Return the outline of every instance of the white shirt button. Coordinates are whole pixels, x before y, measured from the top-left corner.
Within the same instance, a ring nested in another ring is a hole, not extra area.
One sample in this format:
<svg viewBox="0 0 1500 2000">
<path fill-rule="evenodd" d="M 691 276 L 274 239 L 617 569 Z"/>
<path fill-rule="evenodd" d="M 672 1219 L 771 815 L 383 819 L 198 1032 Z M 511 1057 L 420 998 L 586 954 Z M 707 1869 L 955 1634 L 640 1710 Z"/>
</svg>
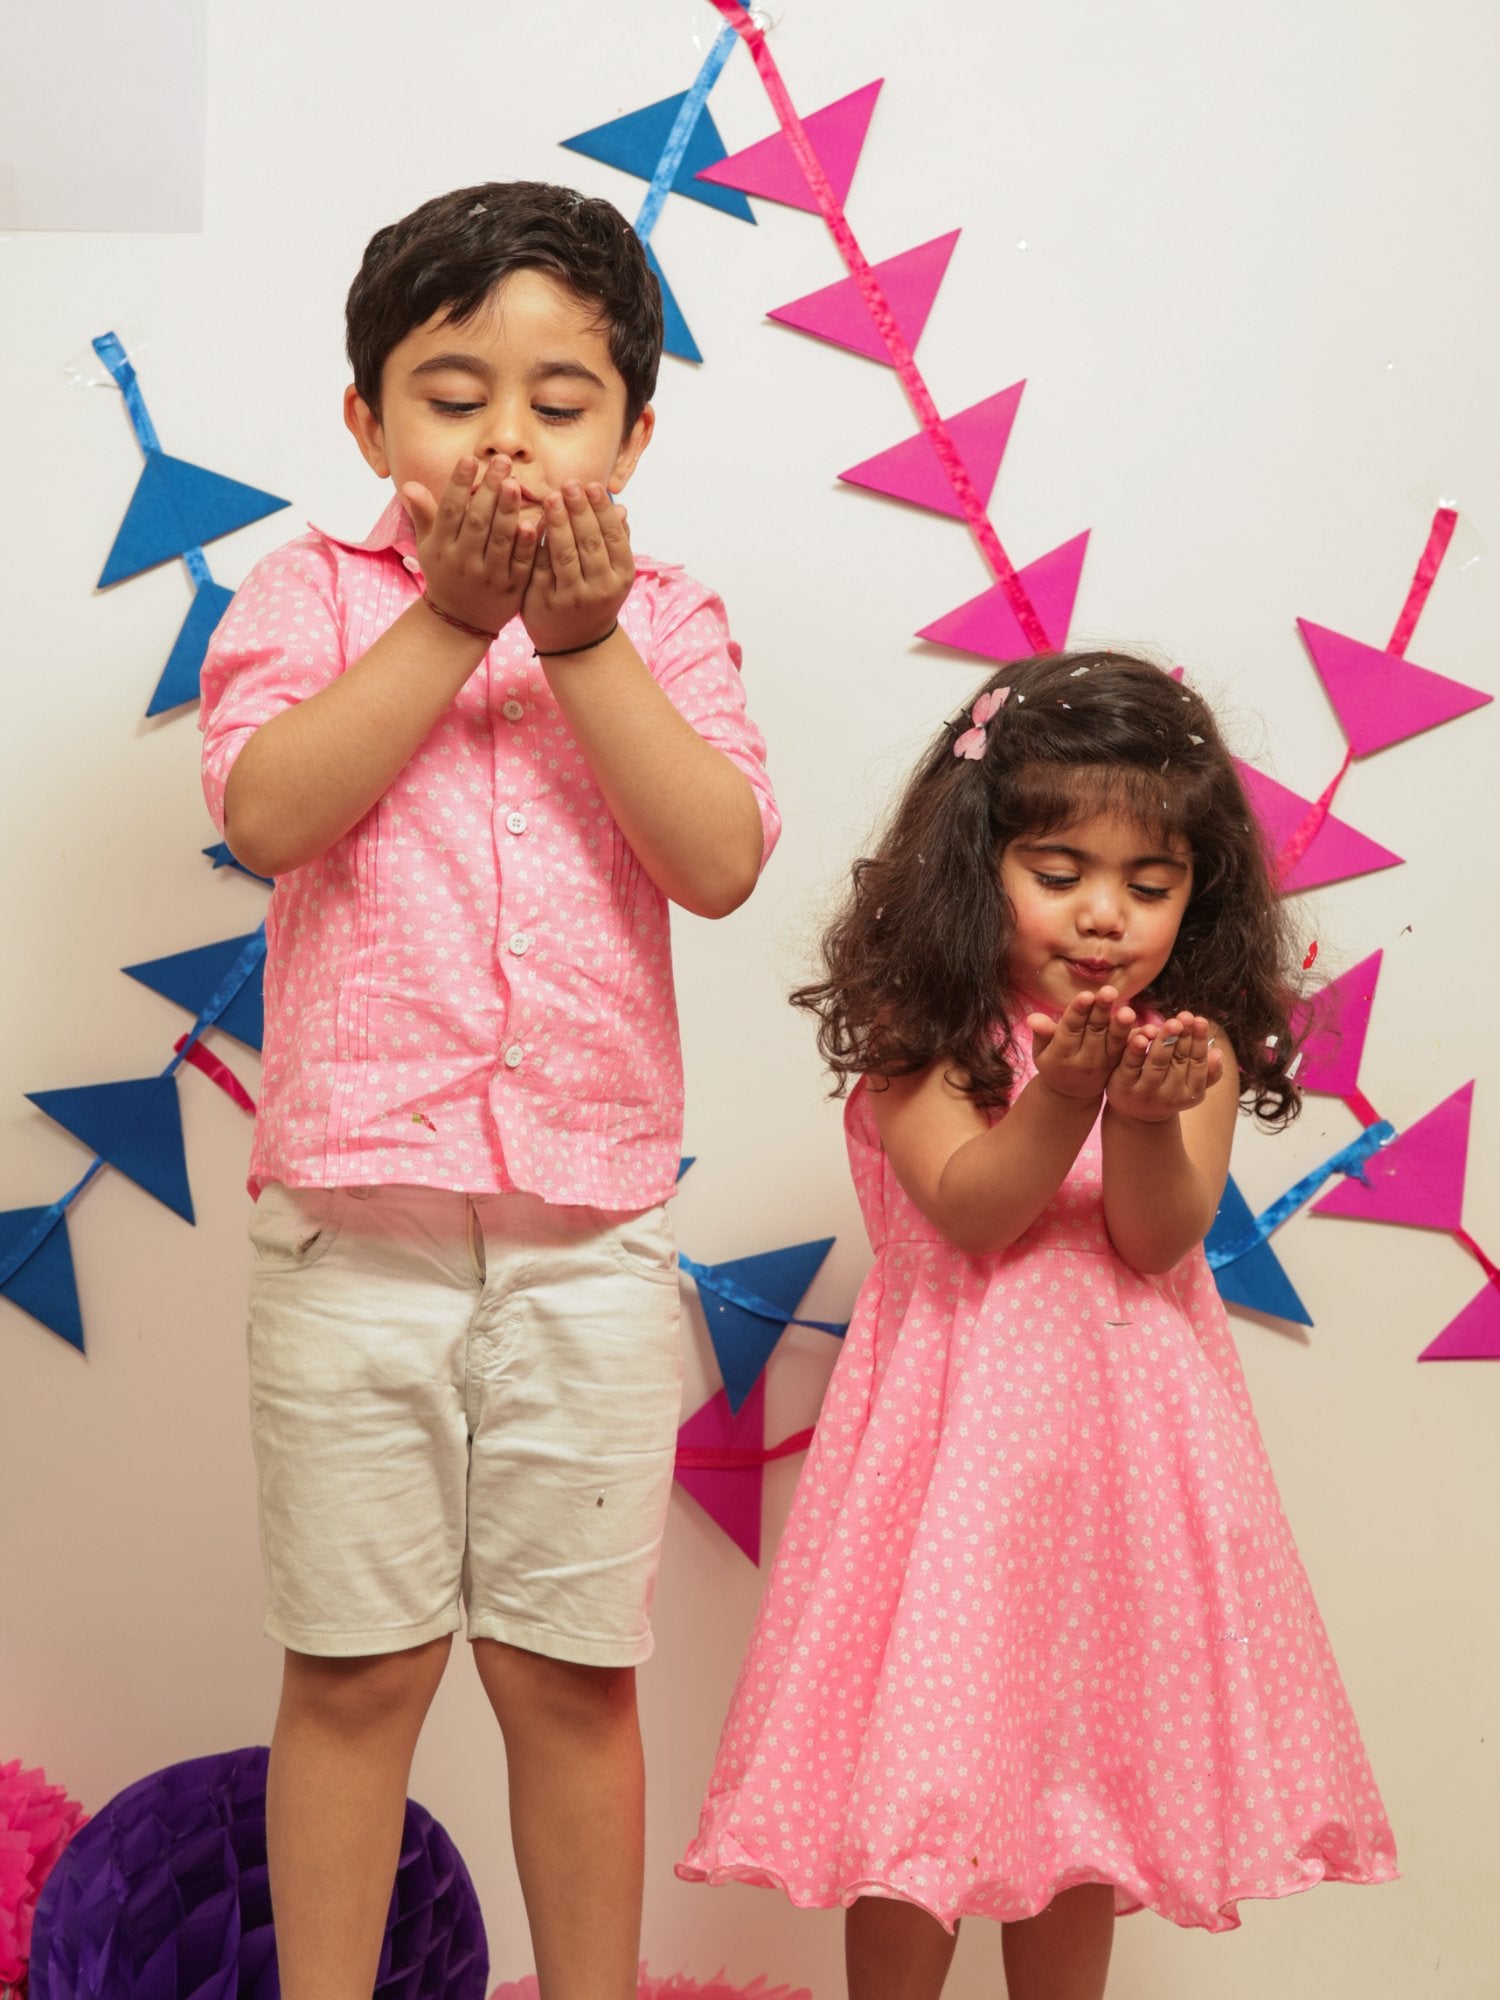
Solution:
<svg viewBox="0 0 1500 2000">
<path fill-rule="evenodd" d="M 507 830 L 513 835 L 520 835 L 526 832 L 528 824 L 526 816 L 517 810 L 507 814 L 504 822 Z"/>
<path fill-rule="evenodd" d="M 524 706 L 519 700 L 509 699 L 502 705 L 502 714 L 508 720 L 514 722 L 520 720 L 524 714 Z"/>
<path fill-rule="evenodd" d="M 508 949 L 513 955 L 522 956 L 530 949 L 532 942 L 531 936 L 523 931 L 518 931 L 510 935 L 508 942 Z"/>
<path fill-rule="evenodd" d="M 420 569 L 420 563 L 417 557 L 409 555 L 402 558 L 403 565 L 408 572 L 417 573 Z"/>
<path fill-rule="evenodd" d="M 513 1070 L 519 1067 L 524 1058 L 524 1052 L 520 1045 L 511 1045 L 504 1053 L 503 1060 L 506 1067 Z"/>
</svg>

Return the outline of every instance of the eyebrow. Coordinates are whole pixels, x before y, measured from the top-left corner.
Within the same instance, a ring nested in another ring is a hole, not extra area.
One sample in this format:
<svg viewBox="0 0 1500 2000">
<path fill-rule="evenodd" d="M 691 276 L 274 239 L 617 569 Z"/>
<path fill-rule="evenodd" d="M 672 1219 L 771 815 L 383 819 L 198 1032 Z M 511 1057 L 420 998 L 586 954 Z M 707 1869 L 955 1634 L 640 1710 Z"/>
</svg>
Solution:
<svg viewBox="0 0 1500 2000">
<path fill-rule="evenodd" d="M 1058 841 L 1017 842 L 1020 852 L 1036 854 L 1056 853 L 1085 864 L 1098 864 L 1101 857 Z M 1126 865 L 1127 871 L 1154 866 L 1169 868 L 1183 874 L 1190 872 L 1188 864 L 1173 856 L 1158 854 L 1145 854 L 1131 859 Z"/>
<path fill-rule="evenodd" d="M 460 351 L 449 351 L 429 358 L 410 369 L 410 376 L 413 380 L 435 374 L 453 371 L 466 372 L 486 381 L 493 380 L 494 371 L 490 364 L 480 356 Z M 551 379 L 566 379 L 584 382 L 606 391 L 608 386 L 596 373 L 577 360 L 558 358 L 541 361 L 530 372 L 530 381 L 535 383 Z"/>
</svg>

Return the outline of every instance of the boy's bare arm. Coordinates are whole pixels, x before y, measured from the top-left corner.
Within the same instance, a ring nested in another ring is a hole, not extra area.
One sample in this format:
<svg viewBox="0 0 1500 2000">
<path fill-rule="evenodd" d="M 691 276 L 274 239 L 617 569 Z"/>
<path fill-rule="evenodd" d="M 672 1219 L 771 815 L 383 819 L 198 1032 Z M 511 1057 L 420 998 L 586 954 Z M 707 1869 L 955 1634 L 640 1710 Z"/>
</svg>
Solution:
<svg viewBox="0 0 1500 2000">
<path fill-rule="evenodd" d="M 485 656 L 489 639 L 458 630 L 420 602 L 409 607 L 365 654 L 327 687 L 262 725 L 241 751 L 230 773 L 225 796 L 225 838 L 238 859 L 261 875 L 285 873 L 318 856 L 358 822 L 384 794 Z M 491 461 L 482 478 L 474 458 L 461 458 L 440 501 L 415 486 L 404 494 L 411 510 L 430 600 L 466 623 L 497 634 L 519 611 L 536 553 L 537 529 L 521 519 L 521 491 L 503 454 Z"/>
<path fill-rule="evenodd" d="M 679 905 L 705 918 L 727 915 L 749 896 L 759 876 L 764 834 L 750 781 L 679 713 L 622 630 L 578 653 L 551 651 L 591 640 L 612 621 L 634 578 L 634 562 L 623 518 L 602 487 L 571 487 L 546 501 L 546 541 L 537 558 L 522 613 L 554 695 L 589 763 L 610 811 L 656 886 Z"/>
</svg>

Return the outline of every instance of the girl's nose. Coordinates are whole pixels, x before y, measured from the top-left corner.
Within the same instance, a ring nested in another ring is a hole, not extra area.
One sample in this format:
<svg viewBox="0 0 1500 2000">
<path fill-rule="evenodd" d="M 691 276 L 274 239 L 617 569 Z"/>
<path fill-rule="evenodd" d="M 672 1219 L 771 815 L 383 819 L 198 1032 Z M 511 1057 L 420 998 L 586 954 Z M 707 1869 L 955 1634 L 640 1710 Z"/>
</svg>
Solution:
<svg viewBox="0 0 1500 2000">
<path fill-rule="evenodd" d="M 1125 919 L 1123 900 L 1101 887 L 1084 896 L 1079 907 L 1077 919 L 1081 932 L 1091 936 L 1118 936 L 1123 933 Z"/>
</svg>

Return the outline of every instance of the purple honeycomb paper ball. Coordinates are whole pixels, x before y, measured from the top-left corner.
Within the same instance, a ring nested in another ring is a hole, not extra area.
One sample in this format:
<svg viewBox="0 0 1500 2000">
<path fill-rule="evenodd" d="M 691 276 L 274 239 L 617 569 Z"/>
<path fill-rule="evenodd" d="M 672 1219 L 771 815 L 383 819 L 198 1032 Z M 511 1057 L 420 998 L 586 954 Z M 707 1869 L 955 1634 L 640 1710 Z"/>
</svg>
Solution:
<svg viewBox="0 0 1500 2000">
<path fill-rule="evenodd" d="M 255 1746 L 172 1765 L 125 1788 L 74 1837 L 45 1885 L 36 1914 L 29 1977 L 30 2000 L 280 2000 L 264 1837 L 267 1749 Z M 472 1881 L 450 1837 L 423 1807 L 408 1800 L 398 1868 L 375 1985 L 376 2000 L 484 2000 L 488 1971 L 487 1943 Z"/>
</svg>

